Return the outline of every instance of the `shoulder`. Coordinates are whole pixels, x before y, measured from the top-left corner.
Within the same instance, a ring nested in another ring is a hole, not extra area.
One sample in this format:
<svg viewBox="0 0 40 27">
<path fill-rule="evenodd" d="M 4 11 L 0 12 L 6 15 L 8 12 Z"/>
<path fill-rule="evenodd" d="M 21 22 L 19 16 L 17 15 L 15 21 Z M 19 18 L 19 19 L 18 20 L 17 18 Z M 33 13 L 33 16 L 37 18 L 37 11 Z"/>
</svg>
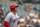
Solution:
<svg viewBox="0 0 40 27">
<path fill-rule="evenodd" d="M 12 12 L 11 12 L 7 14 L 7 16 L 11 16 L 12 14 Z"/>
</svg>

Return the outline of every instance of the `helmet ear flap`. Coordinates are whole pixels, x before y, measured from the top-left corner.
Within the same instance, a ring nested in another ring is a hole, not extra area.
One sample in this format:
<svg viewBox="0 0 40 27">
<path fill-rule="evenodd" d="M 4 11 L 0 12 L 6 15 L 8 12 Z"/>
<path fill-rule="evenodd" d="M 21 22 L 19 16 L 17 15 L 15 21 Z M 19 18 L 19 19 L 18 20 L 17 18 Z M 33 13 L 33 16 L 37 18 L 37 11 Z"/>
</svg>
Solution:
<svg viewBox="0 0 40 27">
<path fill-rule="evenodd" d="M 15 8 L 11 8 L 11 10 L 15 10 Z"/>
</svg>

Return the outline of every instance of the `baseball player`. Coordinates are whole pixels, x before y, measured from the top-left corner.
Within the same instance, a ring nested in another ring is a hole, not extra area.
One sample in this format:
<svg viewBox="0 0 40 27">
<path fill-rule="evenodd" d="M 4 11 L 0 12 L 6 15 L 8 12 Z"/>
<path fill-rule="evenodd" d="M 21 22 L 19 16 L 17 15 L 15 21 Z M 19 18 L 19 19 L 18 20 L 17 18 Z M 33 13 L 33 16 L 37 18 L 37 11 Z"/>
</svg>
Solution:
<svg viewBox="0 0 40 27">
<path fill-rule="evenodd" d="M 11 5 L 10 6 L 11 12 L 7 15 L 4 22 L 4 26 L 7 27 L 17 27 L 18 18 L 17 17 L 17 12 L 16 14 L 18 5 L 17 4 L 13 4 Z"/>
</svg>

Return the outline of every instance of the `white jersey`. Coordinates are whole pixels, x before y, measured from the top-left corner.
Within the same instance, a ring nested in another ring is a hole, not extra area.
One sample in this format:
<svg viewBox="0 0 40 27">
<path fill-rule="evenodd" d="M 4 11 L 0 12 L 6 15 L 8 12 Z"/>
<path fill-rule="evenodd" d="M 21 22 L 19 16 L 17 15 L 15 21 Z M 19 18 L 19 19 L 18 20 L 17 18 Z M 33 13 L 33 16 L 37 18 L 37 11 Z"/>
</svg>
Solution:
<svg viewBox="0 0 40 27">
<path fill-rule="evenodd" d="M 5 21 L 7 21 L 10 26 L 11 27 L 17 27 L 17 23 L 18 21 L 13 22 L 15 18 L 16 20 L 17 18 L 17 14 L 15 15 L 11 12 L 6 16 Z"/>
</svg>

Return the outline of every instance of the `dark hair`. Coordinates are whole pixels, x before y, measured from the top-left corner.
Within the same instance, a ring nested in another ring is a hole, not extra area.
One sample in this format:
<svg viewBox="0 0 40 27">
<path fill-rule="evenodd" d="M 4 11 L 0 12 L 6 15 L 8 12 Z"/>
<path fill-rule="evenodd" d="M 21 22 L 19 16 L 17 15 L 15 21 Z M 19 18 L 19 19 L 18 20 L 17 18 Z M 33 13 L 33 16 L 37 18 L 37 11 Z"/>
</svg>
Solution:
<svg viewBox="0 0 40 27">
<path fill-rule="evenodd" d="M 11 12 L 13 11 L 12 9 Z"/>
</svg>

